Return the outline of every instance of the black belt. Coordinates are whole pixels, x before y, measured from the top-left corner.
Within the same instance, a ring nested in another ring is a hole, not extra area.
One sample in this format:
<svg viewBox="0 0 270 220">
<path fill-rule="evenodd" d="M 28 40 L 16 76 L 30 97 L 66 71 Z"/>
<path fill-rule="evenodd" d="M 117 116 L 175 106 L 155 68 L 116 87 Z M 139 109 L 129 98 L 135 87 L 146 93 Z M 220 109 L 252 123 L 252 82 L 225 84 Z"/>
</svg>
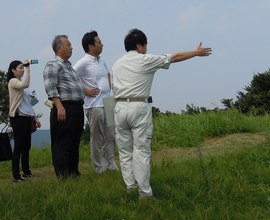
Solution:
<svg viewBox="0 0 270 220">
<path fill-rule="evenodd" d="M 83 105 L 84 103 L 84 101 L 61 101 L 62 104 L 75 105 Z"/>
</svg>

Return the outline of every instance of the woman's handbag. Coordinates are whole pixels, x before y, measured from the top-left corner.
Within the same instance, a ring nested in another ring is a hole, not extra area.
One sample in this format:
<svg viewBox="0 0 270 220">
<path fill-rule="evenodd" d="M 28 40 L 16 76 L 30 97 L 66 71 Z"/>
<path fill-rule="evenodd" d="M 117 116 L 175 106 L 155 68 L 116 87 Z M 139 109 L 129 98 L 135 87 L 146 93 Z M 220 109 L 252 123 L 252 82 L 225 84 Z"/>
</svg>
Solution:
<svg viewBox="0 0 270 220">
<path fill-rule="evenodd" d="M 0 133 L 0 161 L 3 161 L 12 160 L 12 150 L 9 137 L 8 134 L 9 133 Z"/>
<path fill-rule="evenodd" d="M 37 127 L 36 122 L 34 117 L 31 117 L 31 133 L 34 133 L 37 129 Z"/>
</svg>

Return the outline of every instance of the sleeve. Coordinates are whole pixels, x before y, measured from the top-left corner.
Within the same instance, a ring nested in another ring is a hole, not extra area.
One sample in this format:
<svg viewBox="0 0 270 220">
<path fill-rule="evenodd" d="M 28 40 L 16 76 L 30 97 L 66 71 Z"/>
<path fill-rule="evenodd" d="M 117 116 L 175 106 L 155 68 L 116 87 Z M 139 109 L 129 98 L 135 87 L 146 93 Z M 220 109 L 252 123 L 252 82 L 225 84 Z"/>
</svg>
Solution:
<svg viewBox="0 0 270 220">
<path fill-rule="evenodd" d="M 157 70 L 162 68 L 163 69 L 168 69 L 170 67 L 170 63 L 172 55 L 170 54 L 157 55 L 145 54 L 144 57 L 144 62 L 143 66 L 146 71 L 147 69 L 147 72 L 157 71 Z"/>
<path fill-rule="evenodd" d="M 23 81 L 18 80 L 17 78 L 13 78 L 11 79 L 9 84 L 11 88 L 18 89 L 24 89 L 29 87 L 30 83 L 30 71 L 31 70 L 27 69 L 25 74 L 24 79 Z"/>
<path fill-rule="evenodd" d="M 106 69 L 107 73 L 109 73 L 109 71 L 105 62 L 104 61 L 104 66 Z"/>
<path fill-rule="evenodd" d="M 50 63 L 50 62 L 46 64 L 43 74 L 44 82 L 45 89 L 47 94 L 49 98 L 56 97 L 60 97 L 60 95 L 58 92 L 57 85 L 58 87 L 58 71 L 57 67 L 52 64 L 54 63 Z"/>
<path fill-rule="evenodd" d="M 160 68 L 165 69 L 169 69 L 171 62 L 172 55 L 170 54 L 164 54 L 161 56 L 164 60 L 164 63 L 162 67 Z"/>
<path fill-rule="evenodd" d="M 85 66 L 81 60 L 79 60 L 73 67 L 73 68 L 76 72 L 79 77 L 81 77 L 82 74 L 85 68 Z"/>
</svg>

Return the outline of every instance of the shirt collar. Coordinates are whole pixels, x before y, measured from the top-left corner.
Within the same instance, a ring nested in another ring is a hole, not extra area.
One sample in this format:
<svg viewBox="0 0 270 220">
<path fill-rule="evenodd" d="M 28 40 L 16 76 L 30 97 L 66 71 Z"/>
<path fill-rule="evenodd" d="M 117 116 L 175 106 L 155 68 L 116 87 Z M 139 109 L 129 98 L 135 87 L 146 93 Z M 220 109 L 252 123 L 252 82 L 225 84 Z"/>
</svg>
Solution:
<svg viewBox="0 0 270 220">
<path fill-rule="evenodd" d="M 87 53 L 86 52 L 86 56 L 88 56 L 95 61 L 97 61 L 97 58 Z M 101 56 L 98 56 L 99 61 L 101 58 Z"/>
<path fill-rule="evenodd" d="M 131 50 L 128 52 L 126 53 L 133 53 L 137 54 L 139 53 L 135 50 Z"/>
<path fill-rule="evenodd" d="M 56 55 L 55 59 L 56 59 L 63 63 L 67 63 L 71 65 L 71 63 L 68 59 L 68 61 L 63 60 L 62 58 Z"/>
</svg>

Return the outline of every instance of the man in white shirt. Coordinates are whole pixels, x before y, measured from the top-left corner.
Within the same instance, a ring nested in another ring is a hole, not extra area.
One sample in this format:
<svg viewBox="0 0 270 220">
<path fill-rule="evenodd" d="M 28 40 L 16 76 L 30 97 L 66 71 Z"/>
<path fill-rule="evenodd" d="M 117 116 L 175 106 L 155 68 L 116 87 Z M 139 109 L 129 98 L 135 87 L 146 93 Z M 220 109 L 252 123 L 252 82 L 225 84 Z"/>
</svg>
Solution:
<svg viewBox="0 0 270 220">
<path fill-rule="evenodd" d="M 202 43 L 193 51 L 183 52 L 179 52 L 172 54 L 164 54 L 159 56 L 147 54 L 147 36 L 140 30 L 136 29 L 132 29 L 125 38 L 124 42 L 127 53 L 116 62 L 112 69 L 112 88 L 114 93 L 114 97 L 118 100 L 114 109 L 115 122 L 116 142 L 118 147 L 119 153 L 122 176 L 127 186 L 128 191 L 139 188 L 139 200 L 153 198 L 153 194 L 150 184 L 150 170 L 151 142 L 153 130 L 152 115 L 152 107 L 147 100 L 149 96 L 154 75 L 159 68 L 168 69 L 171 63 L 178 62 L 192 58 L 196 56 L 209 56 L 211 53 L 211 48 L 201 48 Z"/>
<path fill-rule="evenodd" d="M 115 160 L 115 145 L 114 126 L 107 127 L 102 98 L 110 95 L 110 74 L 104 60 L 100 57 L 103 47 L 103 45 L 96 31 L 92 31 L 85 34 L 82 39 L 82 45 L 86 55 L 73 66 L 81 80 L 85 93 L 84 108 L 89 123 L 90 133 L 91 161 L 95 172 L 101 173 L 107 170 L 118 170 Z"/>
</svg>

